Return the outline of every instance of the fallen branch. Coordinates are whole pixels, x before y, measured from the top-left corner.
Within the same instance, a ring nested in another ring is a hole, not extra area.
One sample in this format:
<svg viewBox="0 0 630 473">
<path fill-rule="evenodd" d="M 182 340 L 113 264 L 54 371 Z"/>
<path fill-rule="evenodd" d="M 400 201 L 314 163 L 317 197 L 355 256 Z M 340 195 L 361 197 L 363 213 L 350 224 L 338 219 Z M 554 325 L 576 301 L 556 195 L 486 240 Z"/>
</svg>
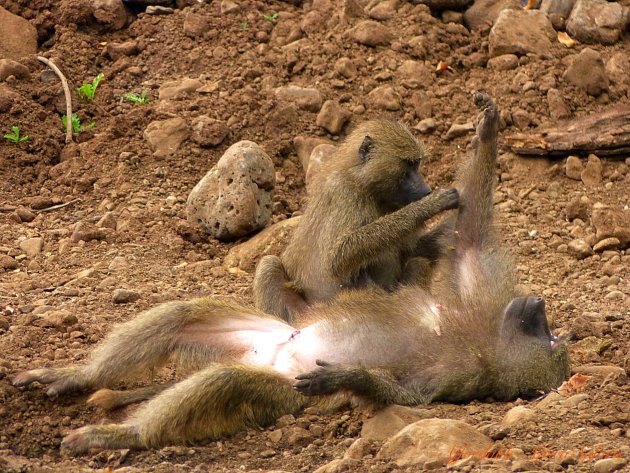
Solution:
<svg viewBox="0 0 630 473">
<path fill-rule="evenodd" d="M 75 198 L 65 203 L 54 205 L 53 206 L 38 210 L 34 211 L 40 213 L 59 209 L 73 204 L 80 201 L 82 199 L 78 198 Z"/>
<path fill-rule="evenodd" d="M 37 59 L 51 68 L 61 81 L 64 92 L 66 104 L 66 115 L 67 119 L 66 124 L 66 144 L 72 142 L 72 103 L 69 86 L 65 77 L 63 74 L 53 62 L 42 56 L 38 56 Z"/>
</svg>

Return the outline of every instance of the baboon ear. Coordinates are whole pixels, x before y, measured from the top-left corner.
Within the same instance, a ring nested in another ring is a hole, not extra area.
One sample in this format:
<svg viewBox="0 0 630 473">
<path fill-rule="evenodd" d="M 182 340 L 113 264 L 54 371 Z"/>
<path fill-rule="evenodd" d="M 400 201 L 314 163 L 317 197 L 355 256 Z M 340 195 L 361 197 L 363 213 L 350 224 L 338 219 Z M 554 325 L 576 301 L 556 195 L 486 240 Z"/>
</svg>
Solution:
<svg viewBox="0 0 630 473">
<path fill-rule="evenodd" d="M 360 158 L 362 162 L 366 162 L 370 157 L 369 153 L 373 145 L 373 139 L 368 135 L 366 135 L 359 149 L 359 158 Z"/>
</svg>

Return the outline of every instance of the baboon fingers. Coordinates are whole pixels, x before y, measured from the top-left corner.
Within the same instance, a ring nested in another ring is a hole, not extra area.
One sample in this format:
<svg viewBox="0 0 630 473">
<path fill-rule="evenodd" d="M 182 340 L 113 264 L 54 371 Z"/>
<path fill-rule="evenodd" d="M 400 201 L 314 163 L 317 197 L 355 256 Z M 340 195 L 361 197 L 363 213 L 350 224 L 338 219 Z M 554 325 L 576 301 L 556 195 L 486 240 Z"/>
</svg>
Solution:
<svg viewBox="0 0 630 473">
<path fill-rule="evenodd" d="M 62 440 L 61 447 L 61 453 L 65 455 L 79 455 L 87 452 L 91 449 L 137 448 L 141 446 L 138 433 L 136 428 L 130 425 L 122 424 L 110 424 L 108 425 L 92 425 L 83 427 L 73 431 Z"/>
<path fill-rule="evenodd" d="M 80 390 L 85 386 L 79 380 L 75 369 L 71 367 L 69 368 L 49 368 L 37 369 L 21 372 L 14 379 L 12 384 L 16 387 L 20 387 L 27 386 L 35 382 L 50 386 L 47 390 L 47 395 L 51 397 L 59 395 L 67 392 Z"/>
</svg>

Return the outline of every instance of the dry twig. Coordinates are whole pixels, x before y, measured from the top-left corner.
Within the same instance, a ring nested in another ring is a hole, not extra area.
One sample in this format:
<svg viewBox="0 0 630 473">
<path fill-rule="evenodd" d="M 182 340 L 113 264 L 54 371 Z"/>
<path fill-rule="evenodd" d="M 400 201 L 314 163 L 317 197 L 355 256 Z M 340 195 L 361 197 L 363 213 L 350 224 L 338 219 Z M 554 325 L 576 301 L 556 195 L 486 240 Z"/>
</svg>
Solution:
<svg viewBox="0 0 630 473">
<path fill-rule="evenodd" d="M 52 69 L 59 78 L 62 84 L 64 92 L 66 104 L 66 115 L 67 119 L 66 124 L 66 144 L 72 142 L 72 128 L 71 124 L 72 118 L 72 103 L 69 86 L 65 77 L 63 74 L 53 62 L 42 56 L 38 56 L 37 59 L 41 62 L 45 64 Z"/>
</svg>

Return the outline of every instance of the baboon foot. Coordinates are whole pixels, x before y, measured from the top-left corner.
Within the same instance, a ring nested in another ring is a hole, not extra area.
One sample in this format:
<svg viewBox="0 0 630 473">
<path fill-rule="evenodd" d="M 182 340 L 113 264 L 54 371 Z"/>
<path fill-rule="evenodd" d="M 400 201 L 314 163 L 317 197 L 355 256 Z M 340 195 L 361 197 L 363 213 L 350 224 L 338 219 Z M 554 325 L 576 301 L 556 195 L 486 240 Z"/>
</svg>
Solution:
<svg viewBox="0 0 630 473">
<path fill-rule="evenodd" d="M 338 391 L 344 384 L 348 375 L 348 369 L 335 364 L 328 363 L 322 360 L 316 360 L 316 363 L 319 367 L 309 372 L 296 376 L 297 381 L 293 385 L 294 389 L 300 393 L 307 396 L 315 396 L 332 394 Z"/>
<path fill-rule="evenodd" d="M 95 425 L 83 427 L 73 431 L 64 438 L 61 444 L 61 453 L 72 456 L 81 454 L 93 449 L 101 450 L 106 449 L 131 448 L 138 448 L 140 445 L 139 436 L 135 428 L 122 424 L 113 424 L 109 425 Z"/>
<path fill-rule="evenodd" d="M 27 386 L 34 382 L 38 382 L 45 385 L 50 385 L 47 391 L 47 396 L 55 396 L 69 392 L 81 390 L 85 388 L 85 383 L 80 381 L 77 368 L 69 367 L 71 368 L 49 368 L 37 369 L 21 372 L 14 379 L 12 384 L 16 387 Z"/>
<path fill-rule="evenodd" d="M 484 93 L 477 92 L 474 96 L 474 104 L 482 111 L 477 130 L 477 134 L 482 142 L 487 142 L 495 139 L 498 134 L 499 118 L 499 113 L 495 103 L 490 96 Z"/>
</svg>

